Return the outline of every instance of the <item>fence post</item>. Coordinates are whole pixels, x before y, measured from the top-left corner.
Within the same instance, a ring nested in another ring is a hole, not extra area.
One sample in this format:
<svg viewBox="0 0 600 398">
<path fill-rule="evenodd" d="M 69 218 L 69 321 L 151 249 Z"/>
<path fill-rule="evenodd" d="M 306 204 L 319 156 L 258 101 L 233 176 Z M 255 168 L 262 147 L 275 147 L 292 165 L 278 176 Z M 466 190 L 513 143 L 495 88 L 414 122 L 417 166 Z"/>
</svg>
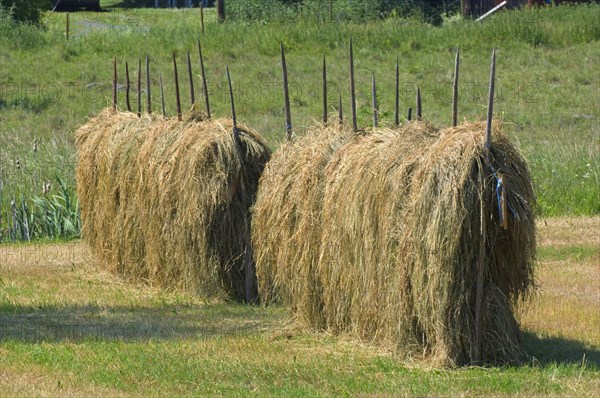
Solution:
<svg viewBox="0 0 600 398">
<path fill-rule="evenodd" d="M 217 0 L 217 8 L 218 22 L 220 23 L 224 22 L 226 17 L 225 8 L 225 0 Z"/>
</svg>

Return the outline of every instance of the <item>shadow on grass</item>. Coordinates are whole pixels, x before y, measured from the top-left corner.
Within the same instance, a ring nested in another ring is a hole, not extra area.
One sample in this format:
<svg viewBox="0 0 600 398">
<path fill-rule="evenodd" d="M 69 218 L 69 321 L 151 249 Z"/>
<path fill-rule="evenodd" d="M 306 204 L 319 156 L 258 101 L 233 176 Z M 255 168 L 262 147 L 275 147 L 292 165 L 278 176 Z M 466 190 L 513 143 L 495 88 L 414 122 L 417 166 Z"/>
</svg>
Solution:
<svg viewBox="0 0 600 398">
<path fill-rule="evenodd" d="M 126 306 L 106 307 L 94 305 L 70 306 L 48 306 L 41 307 L 4 305 L 0 307 L 0 341 L 15 340 L 32 343 L 46 341 L 54 342 L 66 341 L 73 342 L 89 340 L 116 340 L 123 341 L 168 340 L 195 338 L 215 338 L 227 336 L 243 336 L 261 333 L 281 324 L 285 317 L 282 311 L 265 311 L 257 307 L 235 304 L 179 305 L 166 304 L 153 307 Z"/>
<path fill-rule="evenodd" d="M 0 305 L 0 342 L 9 340 L 34 343 L 39 342 L 75 342 L 92 340 L 109 341 L 130 341 L 196 339 L 209 339 L 232 336 L 247 336 L 275 332 L 286 322 L 288 315 L 284 309 L 275 307 L 264 308 L 231 303 L 201 305 L 179 304 L 160 304 L 152 307 L 140 306 L 103 306 L 95 305 L 49 306 L 26 306 Z M 530 332 L 523 332 L 523 343 L 534 364 L 542 366 L 581 364 L 585 355 L 585 364 L 600 370 L 600 350 L 596 347 L 587 345 L 583 342 L 557 337 L 540 337 Z"/>
<path fill-rule="evenodd" d="M 523 332 L 523 344 L 527 352 L 532 358 L 534 363 L 544 366 L 555 364 L 565 365 L 582 364 L 585 355 L 585 363 L 600 369 L 600 351 L 597 347 L 589 346 L 582 342 L 558 337 L 540 337 L 530 332 Z"/>
</svg>

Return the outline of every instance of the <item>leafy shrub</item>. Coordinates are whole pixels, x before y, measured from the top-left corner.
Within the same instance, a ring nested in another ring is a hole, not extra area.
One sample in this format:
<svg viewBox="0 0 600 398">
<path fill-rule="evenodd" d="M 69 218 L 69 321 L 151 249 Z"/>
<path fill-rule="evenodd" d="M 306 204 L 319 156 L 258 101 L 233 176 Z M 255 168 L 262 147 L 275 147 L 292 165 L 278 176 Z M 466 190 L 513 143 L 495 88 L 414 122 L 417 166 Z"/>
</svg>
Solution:
<svg viewBox="0 0 600 398">
<path fill-rule="evenodd" d="M 47 0 L 0 0 L 0 16 L 8 15 L 17 22 L 25 22 L 37 24 L 38 23 L 42 12 L 50 8 L 50 2 Z"/>
</svg>

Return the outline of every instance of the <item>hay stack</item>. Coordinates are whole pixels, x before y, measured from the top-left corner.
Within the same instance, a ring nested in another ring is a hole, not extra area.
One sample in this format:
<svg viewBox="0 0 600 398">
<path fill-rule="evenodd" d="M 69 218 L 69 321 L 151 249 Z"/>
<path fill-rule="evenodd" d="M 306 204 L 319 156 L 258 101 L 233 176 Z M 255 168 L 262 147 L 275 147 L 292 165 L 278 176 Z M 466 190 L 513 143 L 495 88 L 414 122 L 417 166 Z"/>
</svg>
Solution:
<svg viewBox="0 0 600 398">
<path fill-rule="evenodd" d="M 132 113 L 118 113 L 106 110 L 79 129 L 76 136 L 79 158 L 77 169 L 78 188 L 84 237 L 91 246 L 100 264 L 112 271 L 134 280 L 142 280 L 165 287 L 184 288 L 209 297 L 223 293 L 238 299 L 247 299 L 246 282 L 255 276 L 244 273 L 245 262 L 252 261 L 250 239 L 250 216 L 248 211 L 254 199 L 260 175 L 270 155 L 269 149 L 257 133 L 244 127 L 238 127 L 238 135 L 234 137 L 232 123 L 229 119 L 203 120 L 194 111 L 181 121 L 150 115 L 139 117 Z"/>
<path fill-rule="evenodd" d="M 260 191 L 254 209 L 253 239 L 261 294 L 272 300 L 278 297 L 291 306 L 299 321 L 313 328 L 354 335 L 364 340 L 377 342 L 400 354 L 417 355 L 424 353 L 438 363 L 457 365 L 470 363 L 474 357 L 477 264 L 481 238 L 484 242 L 485 267 L 482 318 L 482 359 L 487 362 L 520 361 L 524 356 L 512 307 L 515 301 L 527 294 L 532 285 L 535 236 L 532 206 L 534 197 L 526 162 L 495 124 L 488 164 L 484 148 L 484 123 L 470 123 L 439 131 L 425 122 L 410 122 L 394 130 L 378 129 L 368 134 L 332 133 L 327 129 L 286 146 L 273 157 L 261 179 Z M 507 231 L 500 228 L 494 171 L 505 175 L 510 210 Z"/>
</svg>

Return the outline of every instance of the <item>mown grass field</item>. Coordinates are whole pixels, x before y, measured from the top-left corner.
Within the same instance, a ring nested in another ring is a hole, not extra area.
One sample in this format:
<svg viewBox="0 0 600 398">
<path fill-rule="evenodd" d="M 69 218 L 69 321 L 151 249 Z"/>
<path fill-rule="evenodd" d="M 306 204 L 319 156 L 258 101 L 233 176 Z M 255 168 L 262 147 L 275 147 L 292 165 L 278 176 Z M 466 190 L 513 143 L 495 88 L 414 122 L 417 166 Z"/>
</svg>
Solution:
<svg viewBox="0 0 600 398">
<path fill-rule="evenodd" d="M 521 366 L 451 369 L 431 368 L 426 360 L 395 358 L 373 346 L 353 342 L 349 336 L 336 337 L 295 329 L 286 310 L 278 306 L 263 308 L 224 302 L 205 302 L 181 293 L 160 291 L 153 288 L 130 284 L 92 265 L 83 244 L 1 246 L 2 262 L 0 272 L 0 390 L 3 396 L 276 396 L 445 396 L 595 397 L 600 389 L 600 269 L 600 247 L 596 233 L 600 218 L 555 218 L 540 221 L 540 257 L 538 267 L 539 288 L 535 296 L 520 308 L 519 317 L 524 329 L 525 346 L 532 360 Z"/>
</svg>

